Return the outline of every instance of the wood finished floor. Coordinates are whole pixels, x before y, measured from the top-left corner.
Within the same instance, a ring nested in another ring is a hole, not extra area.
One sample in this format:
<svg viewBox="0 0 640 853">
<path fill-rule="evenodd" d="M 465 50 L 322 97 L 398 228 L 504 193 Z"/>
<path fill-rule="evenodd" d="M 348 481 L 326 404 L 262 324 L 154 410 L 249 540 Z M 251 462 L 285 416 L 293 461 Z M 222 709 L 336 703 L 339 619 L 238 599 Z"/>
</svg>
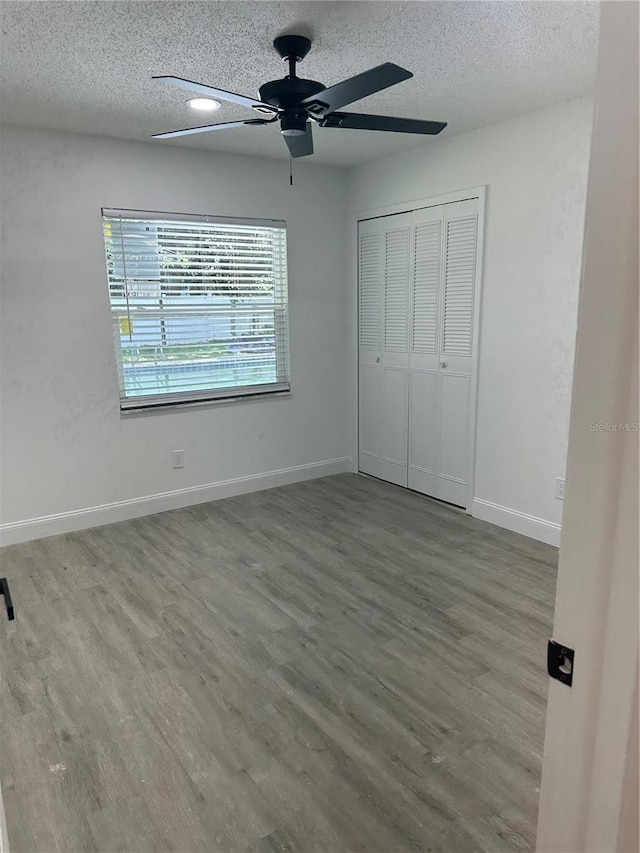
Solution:
<svg viewBox="0 0 640 853">
<path fill-rule="evenodd" d="M 0 622 L 0 771 L 11 851 L 208 851 L 215 853 L 294 851 L 305 853 L 534 850 L 546 696 L 545 647 L 551 632 L 557 550 L 479 521 L 405 490 L 353 475 L 342 475 L 2 549 L 2 573 L 9 576 L 17 620 Z"/>
</svg>

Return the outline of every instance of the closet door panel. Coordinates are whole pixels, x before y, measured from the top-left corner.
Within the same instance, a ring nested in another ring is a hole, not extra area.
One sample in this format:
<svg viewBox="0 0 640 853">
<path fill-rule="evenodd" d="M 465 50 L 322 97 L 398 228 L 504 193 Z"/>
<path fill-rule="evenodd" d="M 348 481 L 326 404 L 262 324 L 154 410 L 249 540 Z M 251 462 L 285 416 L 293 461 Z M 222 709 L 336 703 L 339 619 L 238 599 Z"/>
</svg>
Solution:
<svg viewBox="0 0 640 853">
<path fill-rule="evenodd" d="M 409 465 L 408 482 L 411 489 L 436 497 L 437 487 L 438 356 L 440 336 L 440 311 L 442 272 L 443 207 L 439 206 L 413 212 L 412 245 L 411 330 L 409 417 Z"/>
<path fill-rule="evenodd" d="M 366 365 L 361 365 L 359 372 L 359 471 L 407 487 L 407 370 Z"/>
<path fill-rule="evenodd" d="M 438 470 L 437 497 L 466 508 L 469 500 L 469 485 L 471 478 L 471 437 L 469 431 L 471 397 L 470 393 L 473 365 L 473 349 L 477 248 L 478 207 L 476 199 L 444 205 L 444 238 L 440 322 L 440 361 L 438 432 Z"/>
<path fill-rule="evenodd" d="M 358 306 L 359 310 L 359 336 L 360 354 L 369 352 L 377 356 L 380 352 L 380 304 L 382 280 L 382 269 L 381 234 L 372 233 L 363 222 L 360 227 L 358 262 L 359 268 Z"/>
<path fill-rule="evenodd" d="M 410 224 L 411 218 L 408 213 L 396 216 L 385 217 L 383 221 L 384 259 L 383 286 L 384 303 L 383 322 L 383 364 L 400 368 L 407 369 L 408 365 L 409 339 L 409 298 L 410 256 L 409 252 L 411 232 Z"/>
<path fill-rule="evenodd" d="M 411 370 L 410 379 L 409 437 L 410 438 L 408 484 L 410 488 L 432 496 L 436 496 L 437 486 L 437 417 L 438 373 L 434 370 Z"/>
<path fill-rule="evenodd" d="M 442 288 L 440 319 L 441 332 L 439 349 L 442 360 L 449 362 L 450 369 L 470 371 L 473 351 L 478 218 L 477 213 L 477 200 L 449 204 L 444 206 L 444 242 Z"/>
<path fill-rule="evenodd" d="M 381 455 L 384 462 L 384 479 L 399 485 L 407 486 L 407 371 L 403 369 L 389 368 L 383 368 L 383 385 L 382 396 L 385 402 L 382 412 L 380 431 L 380 439 Z"/>
<path fill-rule="evenodd" d="M 370 460 L 379 458 L 380 454 L 379 426 L 379 401 L 381 397 L 381 387 L 382 373 L 378 366 L 362 364 L 359 369 L 359 442 L 360 470 L 366 473 L 372 473 Z"/>
<path fill-rule="evenodd" d="M 382 244 L 382 234 L 376 222 L 361 222 L 359 226 L 358 251 L 359 279 L 358 283 L 359 333 L 359 470 L 363 472 L 377 476 L 377 463 L 380 457 L 379 425 L 382 376 L 380 365 L 381 347 L 381 318 L 383 265 Z"/>
<path fill-rule="evenodd" d="M 383 292 L 384 297 L 383 322 L 383 347 L 381 361 L 383 370 L 381 424 L 380 438 L 381 446 L 381 455 L 385 464 L 383 478 L 398 485 L 407 486 L 407 451 L 409 324 L 410 264 L 411 213 L 382 218 L 384 255 Z"/>
<path fill-rule="evenodd" d="M 370 222 L 361 222 L 359 226 L 358 255 L 359 271 L 358 294 L 359 322 L 359 363 L 379 364 L 381 349 L 381 317 L 383 262 L 382 247 L 382 235 L 379 228 Z"/>
<path fill-rule="evenodd" d="M 407 421 L 408 401 L 409 303 L 411 214 L 400 214 L 359 223 L 359 470 L 396 484 L 407 486 Z"/>
<path fill-rule="evenodd" d="M 439 328 L 438 317 L 442 245 L 442 207 L 431 210 L 431 216 L 436 217 L 430 221 L 417 223 L 413 230 L 413 259 L 412 318 L 411 326 L 412 336 L 412 364 L 418 363 L 422 356 L 434 356 L 438 354 Z"/>
<path fill-rule="evenodd" d="M 439 473 L 449 478 L 457 480 L 463 483 L 467 482 L 466 448 L 467 430 L 467 415 L 470 382 L 469 377 L 464 374 L 441 373 L 439 386 L 439 418 L 438 441 Z"/>
<path fill-rule="evenodd" d="M 438 437 L 438 470 L 437 497 L 460 506 L 466 507 L 469 478 L 468 435 L 468 421 L 470 389 L 470 375 L 441 371 L 439 386 Z"/>
</svg>

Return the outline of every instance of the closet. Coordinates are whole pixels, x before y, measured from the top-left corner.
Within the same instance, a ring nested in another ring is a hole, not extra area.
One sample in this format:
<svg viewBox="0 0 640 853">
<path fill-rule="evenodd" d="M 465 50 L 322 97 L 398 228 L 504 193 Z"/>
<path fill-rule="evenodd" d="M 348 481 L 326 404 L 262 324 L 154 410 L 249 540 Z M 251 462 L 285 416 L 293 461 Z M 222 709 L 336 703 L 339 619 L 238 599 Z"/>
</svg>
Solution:
<svg viewBox="0 0 640 853">
<path fill-rule="evenodd" d="M 470 485 L 472 481 L 475 359 L 474 332 L 477 308 L 478 226 L 479 200 L 475 198 L 362 221 L 358 223 L 359 299 L 359 471 L 466 508 L 470 500 Z"/>
</svg>

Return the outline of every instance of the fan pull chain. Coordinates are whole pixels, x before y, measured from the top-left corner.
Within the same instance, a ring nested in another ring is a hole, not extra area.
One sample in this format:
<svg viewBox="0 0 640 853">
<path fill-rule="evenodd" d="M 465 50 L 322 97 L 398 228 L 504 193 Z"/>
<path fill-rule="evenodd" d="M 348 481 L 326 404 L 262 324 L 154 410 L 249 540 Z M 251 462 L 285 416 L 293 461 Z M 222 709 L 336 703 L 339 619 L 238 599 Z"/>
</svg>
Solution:
<svg viewBox="0 0 640 853">
<path fill-rule="evenodd" d="M 290 180 L 290 186 L 293 187 L 293 169 L 292 165 L 293 161 L 293 159 L 290 155 L 290 176 L 289 174 Z"/>
</svg>

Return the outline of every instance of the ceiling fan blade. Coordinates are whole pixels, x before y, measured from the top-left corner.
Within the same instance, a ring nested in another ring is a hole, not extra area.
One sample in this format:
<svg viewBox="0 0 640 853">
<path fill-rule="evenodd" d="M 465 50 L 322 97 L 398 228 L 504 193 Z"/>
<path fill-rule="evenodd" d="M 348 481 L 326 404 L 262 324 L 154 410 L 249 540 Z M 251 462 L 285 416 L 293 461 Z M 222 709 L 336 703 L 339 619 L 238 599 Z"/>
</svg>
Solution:
<svg viewBox="0 0 640 853">
<path fill-rule="evenodd" d="M 165 139 L 207 132 L 222 129 L 230 129 L 250 125 L 261 125 L 270 124 L 272 120 L 254 119 L 218 123 L 210 125 L 191 128 L 156 134 L 151 137 L 157 139 Z"/>
<path fill-rule="evenodd" d="M 152 79 L 163 81 L 179 88 L 207 96 L 221 99 L 227 101 L 263 111 L 278 113 L 279 109 L 269 104 L 261 102 L 260 100 L 237 94 L 198 83 L 174 76 L 153 76 Z"/>
<path fill-rule="evenodd" d="M 314 153 L 312 130 L 311 122 L 307 121 L 305 133 L 297 136 L 284 136 L 284 138 L 292 158 L 297 158 L 310 155 Z"/>
<path fill-rule="evenodd" d="M 321 127 L 328 127 L 367 130 L 433 135 L 439 134 L 447 126 L 446 122 L 429 121 L 374 115 L 336 112 L 326 117 L 319 122 Z"/>
<path fill-rule="evenodd" d="M 311 114 L 318 117 L 326 115 L 338 109 L 412 77 L 412 73 L 392 63 L 385 63 L 327 88 L 305 99 L 301 103 Z"/>
</svg>

